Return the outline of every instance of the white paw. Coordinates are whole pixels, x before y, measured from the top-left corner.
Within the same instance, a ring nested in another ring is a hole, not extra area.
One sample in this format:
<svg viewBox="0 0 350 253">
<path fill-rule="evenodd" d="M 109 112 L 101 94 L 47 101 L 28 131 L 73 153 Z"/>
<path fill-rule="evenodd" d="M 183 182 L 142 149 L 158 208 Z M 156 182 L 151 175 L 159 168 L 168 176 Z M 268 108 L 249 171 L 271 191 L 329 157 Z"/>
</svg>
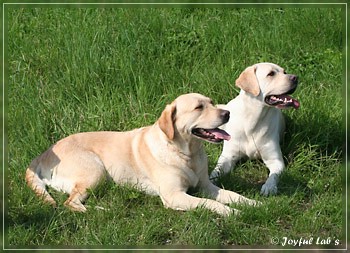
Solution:
<svg viewBox="0 0 350 253">
<path fill-rule="evenodd" d="M 233 213 L 235 216 L 239 216 L 241 213 L 241 211 L 237 209 L 234 209 L 233 207 Z"/>
<path fill-rule="evenodd" d="M 231 215 L 235 214 L 234 209 L 229 208 L 231 207 L 226 207 L 224 211 L 222 211 L 221 215 L 227 217 L 227 216 L 231 216 Z"/>
<path fill-rule="evenodd" d="M 273 183 L 271 183 L 268 181 L 262 186 L 260 194 L 265 196 L 272 195 L 276 195 L 277 193 L 277 185 Z"/>
<path fill-rule="evenodd" d="M 239 202 L 243 204 L 254 206 L 261 206 L 262 204 L 262 202 L 255 200 L 247 198 L 241 198 Z"/>
<path fill-rule="evenodd" d="M 216 182 L 220 175 L 220 171 L 215 170 L 214 169 L 211 173 L 209 178 L 211 182 Z"/>
<path fill-rule="evenodd" d="M 224 210 L 226 211 L 221 212 L 220 214 L 225 217 L 232 216 L 232 215 L 235 216 L 239 216 L 241 213 L 242 212 L 237 209 L 228 207 Z"/>
<path fill-rule="evenodd" d="M 255 200 L 250 200 L 249 205 L 256 206 L 257 207 L 262 205 L 262 202 Z"/>
</svg>

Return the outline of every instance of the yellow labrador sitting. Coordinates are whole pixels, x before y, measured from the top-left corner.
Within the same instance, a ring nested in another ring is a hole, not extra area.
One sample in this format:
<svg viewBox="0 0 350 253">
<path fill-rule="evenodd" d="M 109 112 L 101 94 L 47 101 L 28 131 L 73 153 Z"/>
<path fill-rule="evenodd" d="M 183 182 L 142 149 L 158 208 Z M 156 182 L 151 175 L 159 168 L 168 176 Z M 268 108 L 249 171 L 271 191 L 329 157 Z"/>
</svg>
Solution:
<svg viewBox="0 0 350 253">
<path fill-rule="evenodd" d="M 275 64 L 269 63 L 260 63 L 249 67 L 244 70 L 236 81 L 236 85 L 241 89 L 240 94 L 226 105 L 220 106 L 219 107 L 230 111 L 230 121 L 221 128 L 227 131 L 231 136 L 231 140 L 225 140 L 223 150 L 215 169 L 211 173 L 210 178 L 213 182 L 220 174 L 228 173 L 238 160 L 243 157 L 254 158 L 261 158 L 270 171 L 269 177 L 262 187 L 261 192 L 262 195 L 277 194 L 277 189 L 278 177 L 285 167 L 280 147 L 280 139 L 281 135 L 284 130 L 284 122 L 282 113 L 280 109 L 291 108 L 299 109 L 300 103 L 288 95 L 293 93 L 297 86 L 298 80 L 297 76 L 286 74 L 283 68 Z"/>
<path fill-rule="evenodd" d="M 215 107 L 209 98 L 195 93 L 180 96 L 165 108 L 158 120 L 154 125 L 125 132 L 90 132 L 74 134 L 59 141 L 38 157 L 33 160 L 26 172 L 26 181 L 39 197 L 55 206 L 56 202 L 49 194 L 46 189 L 46 185 L 69 194 L 69 197 L 64 204 L 73 210 L 83 212 L 87 210 L 82 203 L 87 197 L 87 189 L 93 188 L 105 179 L 106 174 L 119 184 L 130 184 L 151 195 L 159 195 L 165 207 L 180 210 L 187 210 L 199 207 L 204 207 L 223 215 L 230 215 L 234 210 L 221 203 L 244 202 L 248 204 L 255 204 L 256 202 L 233 192 L 221 189 L 210 182 L 208 174 L 207 159 L 201 140 L 218 143 L 224 140 L 229 140 L 230 136 L 218 127 L 229 120 L 229 112 Z M 190 196 L 186 192 L 188 188 L 198 186 L 215 200 Z"/>
</svg>

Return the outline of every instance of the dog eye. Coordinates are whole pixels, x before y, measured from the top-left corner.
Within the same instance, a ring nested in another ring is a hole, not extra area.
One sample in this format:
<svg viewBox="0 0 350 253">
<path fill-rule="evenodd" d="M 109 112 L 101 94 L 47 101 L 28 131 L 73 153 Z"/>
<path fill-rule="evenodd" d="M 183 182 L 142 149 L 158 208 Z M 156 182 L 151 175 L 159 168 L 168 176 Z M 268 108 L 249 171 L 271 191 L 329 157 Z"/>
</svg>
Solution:
<svg viewBox="0 0 350 253">
<path fill-rule="evenodd" d="M 269 72 L 267 76 L 274 76 L 276 74 L 274 73 L 276 72 L 272 71 L 270 72 Z"/>
<path fill-rule="evenodd" d="M 198 105 L 195 109 L 196 110 L 203 110 L 204 107 L 203 104 Z"/>
</svg>

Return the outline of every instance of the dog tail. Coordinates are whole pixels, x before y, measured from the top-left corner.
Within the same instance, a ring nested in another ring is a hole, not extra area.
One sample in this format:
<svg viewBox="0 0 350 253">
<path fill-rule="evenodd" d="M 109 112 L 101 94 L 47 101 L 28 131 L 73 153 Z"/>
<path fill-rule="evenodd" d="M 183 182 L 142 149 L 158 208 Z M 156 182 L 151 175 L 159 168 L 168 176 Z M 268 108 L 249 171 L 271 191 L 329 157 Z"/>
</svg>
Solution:
<svg viewBox="0 0 350 253">
<path fill-rule="evenodd" d="M 43 199 L 43 201 L 48 203 L 55 207 L 56 207 L 56 202 L 48 192 L 46 189 L 46 185 L 45 183 L 40 177 L 38 173 L 39 160 L 39 156 L 38 158 L 34 159 L 27 169 L 26 172 L 25 179 L 28 186 L 34 191 L 37 196 Z"/>
</svg>

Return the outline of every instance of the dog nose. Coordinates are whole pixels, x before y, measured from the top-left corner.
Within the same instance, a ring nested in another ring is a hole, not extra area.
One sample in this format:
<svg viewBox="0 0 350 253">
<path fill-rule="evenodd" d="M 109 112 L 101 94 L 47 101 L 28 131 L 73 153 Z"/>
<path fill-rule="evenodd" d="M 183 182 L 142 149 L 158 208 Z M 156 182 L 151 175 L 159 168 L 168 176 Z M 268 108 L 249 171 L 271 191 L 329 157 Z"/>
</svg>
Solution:
<svg viewBox="0 0 350 253">
<path fill-rule="evenodd" d="M 293 83 L 297 83 L 298 81 L 298 77 L 295 75 L 290 75 L 289 79 L 290 77 L 290 79 Z"/>
<path fill-rule="evenodd" d="M 230 116 L 230 112 L 226 110 L 222 110 L 221 114 L 221 118 L 223 119 L 225 123 L 229 121 Z"/>
</svg>

